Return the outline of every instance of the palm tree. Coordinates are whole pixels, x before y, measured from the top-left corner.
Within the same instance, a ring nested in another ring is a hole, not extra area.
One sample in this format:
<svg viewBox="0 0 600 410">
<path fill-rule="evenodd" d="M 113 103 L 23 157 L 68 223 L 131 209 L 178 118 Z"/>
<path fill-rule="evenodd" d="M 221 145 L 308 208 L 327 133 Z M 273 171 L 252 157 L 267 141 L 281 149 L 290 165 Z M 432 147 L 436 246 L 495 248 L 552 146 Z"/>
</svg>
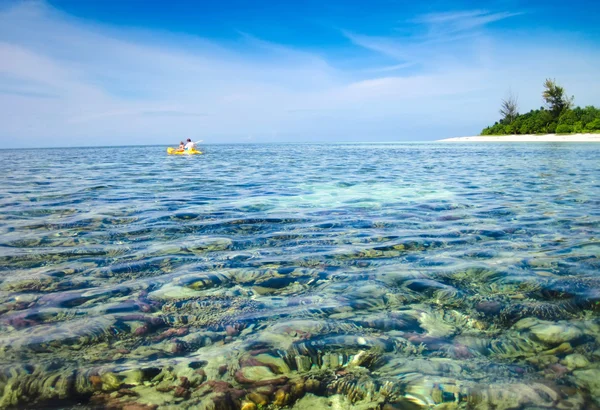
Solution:
<svg viewBox="0 0 600 410">
<path fill-rule="evenodd" d="M 545 90 L 543 91 L 542 96 L 544 100 L 546 105 L 553 115 L 554 118 L 558 118 L 563 111 L 572 107 L 574 96 L 569 97 L 565 96 L 564 88 L 556 84 L 556 81 L 553 79 L 546 79 L 544 86 Z"/>
</svg>

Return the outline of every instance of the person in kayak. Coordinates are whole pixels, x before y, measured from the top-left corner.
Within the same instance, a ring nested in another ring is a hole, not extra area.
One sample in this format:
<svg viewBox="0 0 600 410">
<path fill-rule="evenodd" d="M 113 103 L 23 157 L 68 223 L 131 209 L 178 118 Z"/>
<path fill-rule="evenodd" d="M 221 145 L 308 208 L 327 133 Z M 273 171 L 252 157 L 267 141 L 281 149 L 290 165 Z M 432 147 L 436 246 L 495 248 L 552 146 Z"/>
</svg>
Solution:
<svg viewBox="0 0 600 410">
<path fill-rule="evenodd" d="M 179 146 L 177 150 L 177 152 L 183 152 L 185 149 L 185 145 L 183 141 L 181 141 Z"/>
<path fill-rule="evenodd" d="M 194 150 L 196 146 L 195 147 L 195 143 L 191 141 L 188 137 L 187 142 L 184 147 L 185 150 L 187 151 Z"/>
</svg>

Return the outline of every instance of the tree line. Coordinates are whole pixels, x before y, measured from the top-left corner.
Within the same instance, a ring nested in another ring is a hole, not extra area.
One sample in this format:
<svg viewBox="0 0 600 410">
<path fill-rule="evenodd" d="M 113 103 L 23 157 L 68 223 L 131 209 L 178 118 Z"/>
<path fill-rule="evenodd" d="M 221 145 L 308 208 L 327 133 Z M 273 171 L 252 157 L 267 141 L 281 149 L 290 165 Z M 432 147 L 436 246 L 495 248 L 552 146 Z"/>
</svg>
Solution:
<svg viewBox="0 0 600 410">
<path fill-rule="evenodd" d="M 554 79 L 546 79 L 542 95 L 544 106 L 524 114 L 518 114 L 518 98 L 510 92 L 508 97 L 502 100 L 500 112 L 503 118 L 494 124 L 482 130 L 481 135 L 539 134 L 546 134 L 557 133 L 561 134 L 576 133 L 589 133 L 600 132 L 600 109 L 590 106 L 583 108 L 573 106 L 574 96 L 568 97 L 563 87 L 559 86 Z"/>
</svg>

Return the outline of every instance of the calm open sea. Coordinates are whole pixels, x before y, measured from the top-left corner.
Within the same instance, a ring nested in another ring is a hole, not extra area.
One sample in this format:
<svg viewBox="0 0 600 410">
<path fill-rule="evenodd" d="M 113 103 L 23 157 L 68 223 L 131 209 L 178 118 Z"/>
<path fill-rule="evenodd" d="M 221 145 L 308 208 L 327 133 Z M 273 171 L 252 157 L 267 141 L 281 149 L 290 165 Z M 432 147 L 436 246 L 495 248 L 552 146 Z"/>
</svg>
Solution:
<svg viewBox="0 0 600 410">
<path fill-rule="evenodd" d="M 0 151 L 0 407 L 153 409 L 157 408 L 263 408 L 458 409 L 594 409 L 600 402 L 600 145 L 588 144 L 333 144 L 209 145 L 202 156 L 167 156 L 164 147 L 87 148 Z"/>
</svg>

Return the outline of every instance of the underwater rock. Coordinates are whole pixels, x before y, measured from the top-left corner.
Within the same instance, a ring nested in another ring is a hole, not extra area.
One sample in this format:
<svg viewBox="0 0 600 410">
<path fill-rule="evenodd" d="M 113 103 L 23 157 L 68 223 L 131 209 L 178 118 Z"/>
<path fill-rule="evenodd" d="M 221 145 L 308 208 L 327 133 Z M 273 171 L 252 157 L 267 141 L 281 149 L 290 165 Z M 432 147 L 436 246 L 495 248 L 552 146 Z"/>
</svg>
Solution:
<svg viewBox="0 0 600 410">
<path fill-rule="evenodd" d="M 558 379 L 569 373 L 569 369 L 563 365 L 561 364 L 556 363 L 549 365 L 545 370 L 545 376 L 548 378 Z"/>
<path fill-rule="evenodd" d="M 463 362 L 457 360 L 442 358 L 393 358 L 376 371 L 388 377 L 408 374 L 437 375 L 446 375 L 453 376 L 458 378 L 464 372 Z"/>
<path fill-rule="evenodd" d="M 289 391 L 289 387 L 286 386 L 286 388 L 281 388 L 276 391 L 274 395 L 274 398 L 273 403 L 275 406 L 282 407 L 286 406 L 289 402 L 290 402 L 291 398 Z"/>
<path fill-rule="evenodd" d="M 191 399 L 200 398 L 202 406 L 201 409 L 221 409 L 225 410 L 234 409 L 239 409 L 241 406 L 241 399 L 245 394 L 245 390 L 236 389 L 229 383 L 222 381 L 207 381 L 198 387 L 191 395 Z"/>
<path fill-rule="evenodd" d="M 549 367 L 551 365 L 558 363 L 559 359 L 558 357 L 550 354 L 539 354 L 524 359 L 529 363 L 539 368 Z"/>
<path fill-rule="evenodd" d="M 159 406 L 155 404 L 143 404 L 134 403 L 130 404 L 127 404 L 123 405 L 122 410 L 156 410 Z"/>
<path fill-rule="evenodd" d="M 130 389 L 139 395 L 135 400 L 135 403 L 124 404 L 126 405 L 133 406 L 135 405 L 140 406 L 148 406 L 145 408 L 152 408 L 150 407 L 158 408 L 169 404 L 173 402 L 173 395 L 170 393 L 162 392 L 154 386 L 148 385 L 141 385 Z M 145 407 L 139 407 L 141 409 Z"/>
<path fill-rule="evenodd" d="M 590 363 L 584 355 L 580 354 L 570 354 L 565 357 L 561 362 L 561 364 L 565 365 L 568 369 L 572 371 L 576 369 L 583 368 L 587 367 Z"/>
<path fill-rule="evenodd" d="M 144 379 L 144 373 L 143 371 L 138 369 L 133 369 L 135 370 L 132 370 L 121 373 L 122 377 L 124 375 L 123 384 L 130 385 L 139 385 L 143 383 Z"/>
<path fill-rule="evenodd" d="M 259 354 L 251 358 L 258 363 L 265 365 L 278 374 L 290 374 L 291 370 L 287 363 L 280 357 L 276 357 L 269 354 Z"/>
<path fill-rule="evenodd" d="M 267 395 L 256 392 L 251 392 L 246 396 L 248 400 L 252 401 L 254 403 L 258 406 L 264 406 L 268 405 L 269 401 L 269 397 Z"/>
<path fill-rule="evenodd" d="M 308 394 L 295 402 L 291 409 L 294 410 L 305 410 L 328 409 L 334 410 L 339 409 L 367 410 L 371 410 L 378 407 L 378 403 L 373 404 L 369 402 L 365 403 L 356 402 L 352 403 L 345 395 L 339 394 L 333 395 L 326 397 Z M 401 409 L 404 410 L 417 410 L 411 408 Z"/>
<path fill-rule="evenodd" d="M 556 389 L 541 383 L 532 383 L 496 384 L 487 387 L 483 387 L 480 389 L 473 389 L 467 399 L 467 403 L 477 409 L 486 410 L 505 410 L 521 408 L 531 408 L 531 406 L 539 406 L 543 408 L 548 408 L 555 405 L 559 400 L 561 396 L 560 392 Z"/>
<path fill-rule="evenodd" d="M 343 321 L 313 319 L 309 320 L 303 319 L 292 319 L 273 324 L 269 326 L 269 332 L 275 334 L 285 334 L 291 337 L 297 337 L 304 338 L 310 336 L 314 336 L 322 334 L 357 332 L 361 330 L 359 326 Z"/>
<path fill-rule="evenodd" d="M 317 337 L 298 341 L 293 343 L 286 353 L 287 357 L 292 357 L 303 356 L 309 359 L 296 360 L 297 367 L 305 369 L 314 367 L 329 366 L 347 366 L 352 360 L 355 354 L 363 350 L 368 350 L 373 349 L 380 352 L 389 352 L 393 350 L 395 346 L 394 341 L 386 337 L 379 338 L 365 335 L 344 335 Z M 327 357 L 326 361 L 323 360 Z"/>
<path fill-rule="evenodd" d="M 458 289 L 453 287 L 431 279 L 420 278 L 418 279 L 412 279 L 405 282 L 403 286 L 410 290 L 421 294 L 430 297 L 445 295 L 447 298 L 456 297 L 459 293 Z"/>
<path fill-rule="evenodd" d="M 487 354 L 490 346 L 490 341 L 488 337 L 482 336 L 459 335 L 454 338 L 454 346 L 464 346 L 469 349 L 470 352 L 475 352 L 479 354 L 483 355 Z"/>
<path fill-rule="evenodd" d="M 19 274 L 8 276 L 0 283 L 0 290 L 3 291 L 22 292 L 43 291 L 52 285 L 56 280 L 53 276 L 42 273 L 29 273 L 19 272 Z"/>
<path fill-rule="evenodd" d="M 66 346 L 78 350 L 81 346 L 96 343 L 101 340 L 112 339 L 117 334 L 125 329 L 121 328 L 114 316 L 106 315 L 108 316 L 73 320 L 49 325 L 42 325 L 34 326 L 10 333 L 4 336 L 0 336 L 0 350 L 10 350 L 27 349 L 40 352 L 52 350 Z"/>
<path fill-rule="evenodd" d="M 117 390 L 119 389 L 121 385 L 121 381 L 119 379 L 114 373 L 109 372 L 107 373 L 106 373 L 101 376 L 102 384 L 102 389 L 106 391 L 112 391 Z"/>
<path fill-rule="evenodd" d="M 235 377 L 236 381 L 243 384 L 265 385 L 266 384 L 278 384 L 287 381 L 287 377 L 283 376 L 279 376 L 272 372 L 270 368 L 265 366 L 249 366 L 241 369 L 236 372 Z"/>
<path fill-rule="evenodd" d="M 589 390 L 593 398 L 594 398 L 598 405 L 600 405 L 600 369 L 594 368 L 595 369 L 577 370 L 573 371 L 574 381 L 578 386 L 581 386 Z"/>
<path fill-rule="evenodd" d="M 255 410 L 257 409 L 257 405 L 253 402 L 249 401 L 243 401 L 241 405 L 241 406 L 240 410 Z"/>
<path fill-rule="evenodd" d="M 501 383 L 483 384 L 466 380 L 455 379 L 439 376 L 434 377 L 426 376 L 407 379 L 408 383 L 405 388 L 405 397 L 410 397 L 412 402 L 426 408 L 437 408 L 442 404 L 447 405 L 439 408 L 465 408 L 481 410 L 505 410 L 521 408 L 537 408 L 531 406 L 538 406 L 542 408 L 564 408 L 581 409 L 581 407 L 573 406 L 565 402 L 558 386 L 553 385 L 548 382 L 540 383 L 535 382 L 527 383 Z M 456 406 L 446 407 L 449 403 Z"/>
<path fill-rule="evenodd" d="M 186 287 L 196 291 L 201 291 L 211 289 L 216 287 L 229 285 L 230 279 L 228 273 L 218 273 L 209 272 L 201 274 L 192 274 L 178 277 L 173 281 L 173 285 Z"/>
<path fill-rule="evenodd" d="M 483 301 L 478 303 L 475 307 L 476 310 L 488 316 L 493 316 L 497 315 L 501 312 L 504 307 L 504 304 L 498 301 L 489 300 L 491 301 Z"/>
<path fill-rule="evenodd" d="M 353 319 L 352 322 L 360 327 L 376 329 L 382 331 L 402 330 L 409 331 L 422 332 L 423 330 L 420 326 L 419 321 L 414 317 L 408 314 L 404 314 L 403 312 L 388 312 L 390 313 L 363 316 Z"/>
<path fill-rule="evenodd" d="M 532 336 L 542 342 L 553 345 L 569 342 L 582 336 L 583 334 L 582 330 L 579 328 L 566 322 L 553 322 L 538 320 L 536 320 L 532 323 L 531 319 L 524 319 L 515 324 L 515 329 L 528 329 Z"/>
<path fill-rule="evenodd" d="M 225 330 L 229 325 L 239 332 L 246 327 L 246 322 L 250 322 L 256 312 L 260 312 L 262 305 L 255 301 L 240 297 L 220 297 L 204 296 L 199 298 L 188 300 L 171 301 L 166 303 L 162 306 L 162 313 L 161 317 L 164 322 L 176 327 L 193 325 L 196 326 L 205 326 L 209 325 L 213 330 Z"/>
<path fill-rule="evenodd" d="M 175 397 L 187 399 L 189 398 L 191 393 L 190 392 L 189 390 L 182 386 L 176 386 L 174 390 L 173 391 L 173 396 Z"/>
<path fill-rule="evenodd" d="M 184 286 L 180 286 L 171 284 L 166 284 L 159 289 L 149 293 L 148 298 L 152 300 L 162 301 L 181 300 L 197 298 L 201 297 L 203 295 L 201 293 L 193 289 Z"/>
</svg>

